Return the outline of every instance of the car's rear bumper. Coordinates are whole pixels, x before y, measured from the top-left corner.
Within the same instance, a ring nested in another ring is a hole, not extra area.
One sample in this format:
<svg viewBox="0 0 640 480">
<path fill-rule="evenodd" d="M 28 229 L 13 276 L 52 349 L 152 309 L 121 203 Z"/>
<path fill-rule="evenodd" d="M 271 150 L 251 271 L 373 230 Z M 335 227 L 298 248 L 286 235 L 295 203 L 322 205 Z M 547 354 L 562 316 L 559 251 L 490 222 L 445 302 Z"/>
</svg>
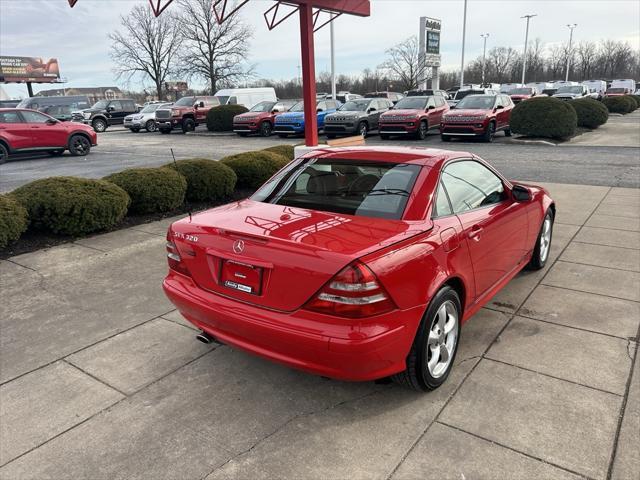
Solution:
<svg viewBox="0 0 640 480">
<path fill-rule="evenodd" d="M 319 375 L 345 380 L 366 381 L 385 377 L 405 369 L 405 361 L 424 310 L 422 306 L 402 311 L 398 310 L 366 320 L 339 319 L 302 310 L 291 313 L 276 312 L 239 302 L 204 290 L 196 286 L 190 278 L 171 271 L 163 283 L 164 292 L 186 319 L 205 332 L 225 343 L 278 363 Z"/>
</svg>

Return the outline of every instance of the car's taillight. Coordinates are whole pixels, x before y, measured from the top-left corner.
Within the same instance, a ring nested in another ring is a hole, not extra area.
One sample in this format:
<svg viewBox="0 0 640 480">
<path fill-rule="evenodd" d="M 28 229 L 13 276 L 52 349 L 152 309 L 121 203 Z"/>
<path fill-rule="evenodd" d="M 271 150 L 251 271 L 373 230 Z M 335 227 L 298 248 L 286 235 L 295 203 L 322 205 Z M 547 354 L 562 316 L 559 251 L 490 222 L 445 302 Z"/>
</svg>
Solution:
<svg viewBox="0 0 640 480">
<path fill-rule="evenodd" d="M 360 318 L 373 316 L 388 312 L 397 308 L 374 274 L 366 265 L 356 262 L 343 269 L 328 282 L 313 299 L 305 305 L 304 309 L 326 314 L 351 318 Z"/>
<path fill-rule="evenodd" d="M 190 272 L 184 263 L 175 244 L 172 240 L 170 234 L 172 233 L 169 231 L 167 238 L 166 246 L 168 262 L 170 269 L 187 276 L 190 276 Z"/>
</svg>

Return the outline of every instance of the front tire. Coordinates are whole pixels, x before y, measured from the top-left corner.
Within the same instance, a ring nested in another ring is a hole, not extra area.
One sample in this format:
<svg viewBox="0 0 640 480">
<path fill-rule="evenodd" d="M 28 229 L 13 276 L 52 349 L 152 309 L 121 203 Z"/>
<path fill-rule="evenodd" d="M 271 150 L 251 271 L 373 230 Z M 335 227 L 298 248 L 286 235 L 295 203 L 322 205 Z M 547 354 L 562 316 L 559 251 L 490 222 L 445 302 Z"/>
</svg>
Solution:
<svg viewBox="0 0 640 480">
<path fill-rule="evenodd" d="M 155 122 L 156 121 L 150 120 L 146 122 L 145 127 L 146 131 L 149 132 L 154 132 L 157 130 L 157 126 Z"/>
<path fill-rule="evenodd" d="M 107 127 L 107 123 L 105 120 L 101 119 L 96 119 L 92 121 L 92 126 L 95 132 L 100 133 L 102 133 L 106 131 Z"/>
<path fill-rule="evenodd" d="M 358 126 L 358 134 L 364 138 L 366 138 L 368 134 L 368 126 L 366 122 L 360 122 Z"/>
<path fill-rule="evenodd" d="M 489 143 L 493 142 L 494 136 L 495 136 L 496 126 L 494 122 L 490 122 L 485 131 L 482 137 L 483 141 L 487 143 Z"/>
<path fill-rule="evenodd" d="M 271 136 L 272 128 L 272 126 L 270 122 L 266 121 L 261 123 L 260 128 L 260 135 L 263 137 L 267 137 Z"/>
<path fill-rule="evenodd" d="M 191 132 L 195 130 L 195 123 L 193 119 L 188 118 L 183 121 L 182 126 L 182 130 L 185 134 L 189 132 Z"/>
<path fill-rule="evenodd" d="M 552 239 L 554 218 L 552 210 L 548 210 L 545 215 L 542 225 L 539 232 L 531 259 L 527 266 L 531 270 L 539 270 L 545 267 L 549 257 Z"/>
<path fill-rule="evenodd" d="M 1 143 L 0 144 L 0 164 L 4 164 L 8 159 L 8 155 L 9 156 L 7 148 Z"/>
<path fill-rule="evenodd" d="M 71 155 L 74 156 L 80 156 L 89 155 L 91 147 L 91 143 L 88 138 L 83 135 L 73 135 L 70 139 L 68 148 Z"/>
<path fill-rule="evenodd" d="M 418 140 L 425 140 L 427 136 L 428 130 L 428 125 L 426 121 L 421 121 L 419 125 L 418 129 L 414 137 Z"/>
<path fill-rule="evenodd" d="M 406 361 L 406 370 L 392 376 L 393 380 L 399 384 L 418 391 L 428 391 L 436 389 L 445 382 L 453 366 L 458 346 L 460 334 L 460 321 L 462 317 L 462 311 L 460 299 L 458 293 L 449 286 L 445 286 L 440 289 L 431 302 L 421 322 L 412 346 Z"/>
</svg>

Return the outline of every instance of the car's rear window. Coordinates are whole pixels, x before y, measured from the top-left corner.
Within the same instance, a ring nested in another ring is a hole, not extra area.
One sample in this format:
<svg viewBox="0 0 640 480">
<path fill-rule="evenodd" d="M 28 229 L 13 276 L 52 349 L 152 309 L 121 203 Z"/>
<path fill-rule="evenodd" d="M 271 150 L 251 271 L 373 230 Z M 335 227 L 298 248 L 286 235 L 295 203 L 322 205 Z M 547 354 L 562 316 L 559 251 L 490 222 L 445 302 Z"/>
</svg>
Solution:
<svg viewBox="0 0 640 480">
<path fill-rule="evenodd" d="M 260 188 L 250 199 L 280 205 L 351 215 L 391 219 L 401 219 L 421 167 L 411 164 L 348 160 L 311 159 L 287 167 Z"/>
</svg>

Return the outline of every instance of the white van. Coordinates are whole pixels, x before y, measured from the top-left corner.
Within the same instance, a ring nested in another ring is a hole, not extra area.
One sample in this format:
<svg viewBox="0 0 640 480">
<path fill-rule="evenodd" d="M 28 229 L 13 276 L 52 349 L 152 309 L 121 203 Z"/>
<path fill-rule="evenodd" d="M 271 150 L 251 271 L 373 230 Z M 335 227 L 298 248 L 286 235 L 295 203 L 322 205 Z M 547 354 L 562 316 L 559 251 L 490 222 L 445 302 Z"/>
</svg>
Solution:
<svg viewBox="0 0 640 480">
<path fill-rule="evenodd" d="M 571 81 L 558 80 L 553 82 L 553 88 L 559 88 L 562 86 L 579 86 L 580 84 L 579 82 Z"/>
<path fill-rule="evenodd" d="M 508 94 L 512 89 L 518 88 L 522 88 L 526 85 L 524 85 L 520 83 L 506 83 L 501 85 L 500 89 L 500 93 L 504 94 Z"/>
<path fill-rule="evenodd" d="M 526 84 L 526 86 L 531 88 L 535 88 L 537 92 L 537 94 L 541 94 L 544 90 L 548 90 L 554 88 L 553 84 L 549 82 L 530 82 Z"/>
<path fill-rule="evenodd" d="M 591 97 L 600 100 L 605 95 L 607 88 L 607 82 L 603 80 L 588 80 L 582 82 L 582 85 L 586 86 L 589 90 Z"/>
<path fill-rule="evenodd" d="M 277 100 L 276 94 L 274 88 L 270 87 L 261 87 L 259 88 L 247 88 L 225 89 L 219 90 L 215 95 L 220 101 L 220 105 L 234 104 L 241 105 L 249 109 L 263 101 L 271 101 L 276 102 Z"/>
<path fill-rule="evenodd" d="M 627 89 L 625 93 L 630 94 L 634 92 L 636 87 L 635 80 L 631 79 L 616 79 L 611 82 L 610 89 L 618 88 L 622 88 Z"/>
</svg>

